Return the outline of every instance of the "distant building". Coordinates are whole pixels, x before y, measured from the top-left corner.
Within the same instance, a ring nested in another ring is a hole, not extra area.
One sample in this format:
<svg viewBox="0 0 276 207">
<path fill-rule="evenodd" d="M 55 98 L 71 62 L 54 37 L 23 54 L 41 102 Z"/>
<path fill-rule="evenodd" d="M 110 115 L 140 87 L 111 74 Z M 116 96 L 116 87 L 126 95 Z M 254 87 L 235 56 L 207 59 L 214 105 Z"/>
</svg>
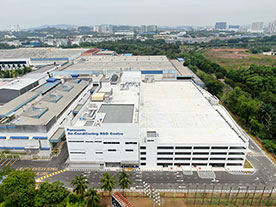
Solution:
<svg viewBox="0 0 276 207">
<path fill-rule="evenodd" d="M 251 30 L 250 28 L 249 32 L 258 33 L 263 33 L 264 31 L 264 22 L 253 22 L 251 26 Z"/>
<path fill-rule="evenodd" d="M 118 35 L 123 35 L 130 36 L 134 36 L 134 31 L 118 31 L 113 34 Z"/>
<path fill-rule="evenodd" d="M 227 26 L 227 23 L 225 22 L 216 22 L 215 29 L 218 30 L 225 30 Z"/>
<path fill-rule="evenodd" d="M 111 25 L 94 25 L 93 30 L 95 32 L 99 33 L 112 34 L 113 32 L 113 26 Z"/>
<path fill-rule="evenodd" d="M 272 34 L 276 34 L 276 21 L 272 22 L 270 22 L 268 28 L 268 33 Z"/>
<path fill-rule="evenodd" d="M 240 27 L 239 25 L 229 25 L 228 28 L 228 30 L 233 31 L 237 31 L 241 28 Z"/>
<path fill-rule="evenodd" d="M 141 28 L 141 33 L 153 33 L 157 32 L 157 25 L 142 25 Z"/>
</svg>

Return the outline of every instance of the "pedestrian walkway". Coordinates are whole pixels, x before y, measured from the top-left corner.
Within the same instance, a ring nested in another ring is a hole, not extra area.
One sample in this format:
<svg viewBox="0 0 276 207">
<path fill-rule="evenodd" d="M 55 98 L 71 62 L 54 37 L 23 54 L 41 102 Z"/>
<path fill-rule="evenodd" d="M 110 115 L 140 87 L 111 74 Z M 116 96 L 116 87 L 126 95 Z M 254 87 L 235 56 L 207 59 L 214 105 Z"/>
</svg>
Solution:
<svg viewBox="0 0 276 207">
<path fill-rule="evenodd" d="M 40 181 L 48 178 L 59 174 L 62 173 L 66 172 L 66 169 L 62 169 L 64 170 L 59 170 L 59 171 L 48 174 L 39 178 L 37 178 L 37 181 Z"/>
<path fill-rule="evenodd" d="M 3 158 L 5 159 L 0 159 L 0 167 L 2 167 L 11 166 L 9 167 L 13 166 L 18 159 L 9 159 Z"/>
</svg>

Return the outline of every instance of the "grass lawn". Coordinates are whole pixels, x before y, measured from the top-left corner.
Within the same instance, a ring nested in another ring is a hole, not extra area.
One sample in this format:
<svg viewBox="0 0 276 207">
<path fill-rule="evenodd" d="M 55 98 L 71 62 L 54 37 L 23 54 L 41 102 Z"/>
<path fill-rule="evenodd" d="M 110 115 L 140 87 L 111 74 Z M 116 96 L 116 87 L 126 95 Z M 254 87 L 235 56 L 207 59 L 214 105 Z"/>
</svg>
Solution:
<svg viewBox="0 0 276 207">
<path fill-rule="evenodd" d="M 218 64 L 226 68 L 227 69 L 234 68 L 238 69 L 242 67 L 247 68 L 252 64 L 259 65 L 265 65 L 270 66 L 276 63 L 276 56 L 271 56 L 259 54 L 252 54 L 247 51 L 248 50 L 240 49 L 211 49 L 206 51 L 205 51 L 204 55 L 209 59 Z"/>
</svg>

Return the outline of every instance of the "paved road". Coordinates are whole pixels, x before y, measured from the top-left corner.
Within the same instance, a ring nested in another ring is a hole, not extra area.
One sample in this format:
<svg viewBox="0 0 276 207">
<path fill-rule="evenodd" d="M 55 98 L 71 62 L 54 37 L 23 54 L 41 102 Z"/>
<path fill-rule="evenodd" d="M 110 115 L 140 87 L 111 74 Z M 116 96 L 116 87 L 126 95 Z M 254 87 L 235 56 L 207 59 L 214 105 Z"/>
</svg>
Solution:
<svg viewBox="0 0 276 207">
<path fill-rule="evenodd" d="M 250 189 L 254 189 L 256 186 L 261 190 L 265 184 L 268 189 L 276 185 L 276 167 L 267 158 L 254 142 L 250 141 L 250 145 L 249 147 L 250 151 L 248 158 L 256 169 L 256 173 L 252 174 L 231 173 L 223 171 L 215 171 L 216 180 L 210 179 L 204 179 L 198 176 L 198 173 L 194 171 L 192 175 L 188 173 L 169 171 L 134 171 L 130 172 L 133 183 L 131 186 L 137 189 L 143 189 L 143 180 L 159 189 L 168 189 L 166 190 L 175 189 L 204 189 L 206 184 L 206 189 L 211 190 L 215 185 L 215 189 L 220 189 L 223 185 L 225 190 L 229 189 L 232 186 L 236 186 L 232 189 L 236 189 L 240 186 L 241 188 L 245 188 L 250 185 Z M 66 160 L 68 156 L 67 146 L 65 143 L 59 156 L 53 158 L 49 161 L 31 161 L 17 160 L 12 166 L 12 168 L 19 169 L 29 168 L 33 169 L 38 177 L 63 169 L 64 169 Z M 102 177 L 103 171 L 93 171 L 89 172 L 80 170 L 81 171 L 66 171 L 45 179 L 51 181 L 63 181 L 67 187 L 72 187 L 70 183 L 76 175 L 86 174 L 89 182 L 89 187 L 100 187 L 99 179 Z M 119 172 L 111 172 L 112 175 L 118 176 Z"/>
</svg>

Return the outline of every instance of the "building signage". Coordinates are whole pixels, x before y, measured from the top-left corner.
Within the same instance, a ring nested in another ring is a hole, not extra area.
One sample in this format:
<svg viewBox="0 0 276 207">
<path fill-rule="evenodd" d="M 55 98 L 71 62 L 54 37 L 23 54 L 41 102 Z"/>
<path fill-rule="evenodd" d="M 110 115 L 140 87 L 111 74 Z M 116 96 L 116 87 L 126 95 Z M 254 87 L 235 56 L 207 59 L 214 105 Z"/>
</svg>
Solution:
<svg viewBox="0 0 276 207">
<path fill-rule="evenodd" d="M 101 136 L 122 136 L 125 134 L 121 132 L 109 132 L 105 131 L 99 132 L 87 132 L 86 129 L 67 129 L 67 134 L 70 135 L 86 135 Z"/>
</svg>

